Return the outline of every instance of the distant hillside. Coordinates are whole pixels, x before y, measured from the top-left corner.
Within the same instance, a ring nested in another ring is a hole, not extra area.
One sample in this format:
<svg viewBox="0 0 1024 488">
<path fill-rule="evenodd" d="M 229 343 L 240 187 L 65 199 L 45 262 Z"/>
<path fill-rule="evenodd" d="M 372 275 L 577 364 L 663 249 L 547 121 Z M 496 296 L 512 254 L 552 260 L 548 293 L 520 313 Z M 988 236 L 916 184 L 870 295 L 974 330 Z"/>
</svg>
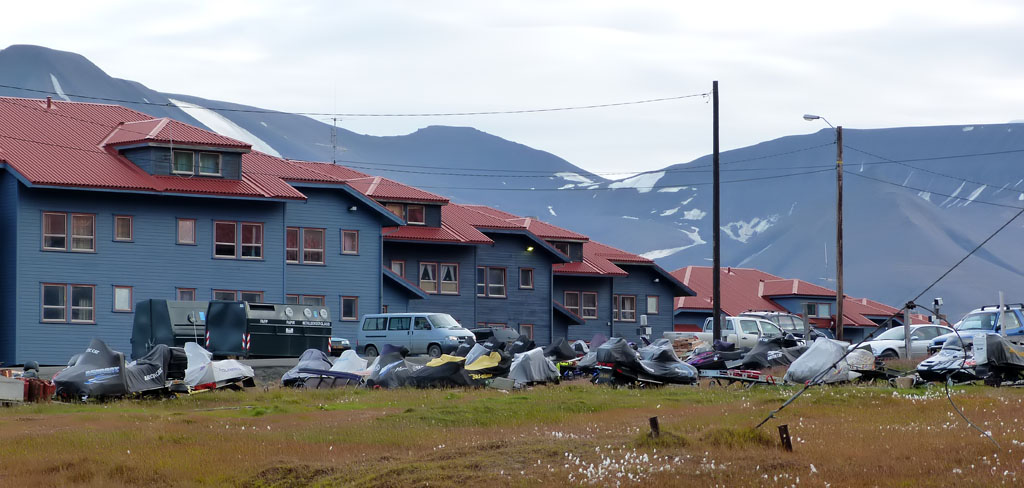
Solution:
<svg viewBox="0 0 1024 488">
<path fill-rule="evenodd" d="M 250 142 L 257 149 L 289 158 L 340 162 L 360 170 L 389 177 L 452 197 L 456 201 L 488 204 L 523 215 L 533 215 L 630 251 L 648 254 L 668 269 L 711 262 L 710 156 L 620 181 L 609 181 L 585 171 L 556 156 L 470 128 L 431 126 L 403 136 L 375 137 L 337 129 L 337 151 L 331 145 L 331 126 L 297 114 L 207 110 L 203 107 L 255 109 L 233 103 L 153 91 L 136 82 L 111 78 L 81 55 L 39 47 L 15 45 L 0 51 L 0 84 L 55 92 L 67 100 L 92 101 L 73 94 L 132 101 L 123 105 L 157 116 L 168 116 Z M 845 284 L 848 293 L 898 305 L 914 296 L 1013 214 L 1013 206 L 1024 206 L 1024 125 L 993 125 L 845 130 Z M 829 129 L 806 135 L 790 136 L 723 153 L 722 192 L 723 264 L 750 267 L 834 287 L 834 133 Z M 977 305 L 994 303 L 1000 289 L 1010 301 L 1024 301 L 1024 270 L 1017 244 L 1024 236 L 1023 220 L 1007 229 L 923 298 L 944 296 L 949 314 L 960 314 Z M 42 97 L 46 95 L 0 87 L 0 95 Z"/>
</svg>

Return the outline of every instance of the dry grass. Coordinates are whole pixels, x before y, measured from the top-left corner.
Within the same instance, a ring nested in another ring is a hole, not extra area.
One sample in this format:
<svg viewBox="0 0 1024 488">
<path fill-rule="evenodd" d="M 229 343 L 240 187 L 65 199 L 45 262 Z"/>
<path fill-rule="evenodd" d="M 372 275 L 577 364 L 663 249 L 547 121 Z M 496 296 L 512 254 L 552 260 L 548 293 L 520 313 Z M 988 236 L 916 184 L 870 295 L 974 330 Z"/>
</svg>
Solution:
<svg viewBox="0 0 1024 488">
<path fill-rule="evenodd" d="M 750 389 L 681 387 L 646 390 L 611 389 L 580 383 L 509 393 L 487 390 L 369 391 L 363 390 L 214 392 L 171 401 L 138 401 L 93 405 L 35 405 L 0 410 L 0 486 L 430 486 L 463 486 L 482 483 L 500 486 L 711 486 L 788 486 L 796 484 L 816 486 L 983 486 L 1024 484 L 1024 432 L 1021 428 L 1022 389 L 957 388 L 956 401 L 975 422 L 992 432 L 1003 448 L 998 450 L 953 414 L 941 389 L 897 391 L 883 386 L 815 388 L 757 432 L 750 428 L 792 393 L 792 388 L 761 387 Z M 781 450 L 775 427 L 788 423 L 795 451 Z M 657 439 L 647 437 L 647 417 L 659 416 L 663 435 Z"/>
</svg>

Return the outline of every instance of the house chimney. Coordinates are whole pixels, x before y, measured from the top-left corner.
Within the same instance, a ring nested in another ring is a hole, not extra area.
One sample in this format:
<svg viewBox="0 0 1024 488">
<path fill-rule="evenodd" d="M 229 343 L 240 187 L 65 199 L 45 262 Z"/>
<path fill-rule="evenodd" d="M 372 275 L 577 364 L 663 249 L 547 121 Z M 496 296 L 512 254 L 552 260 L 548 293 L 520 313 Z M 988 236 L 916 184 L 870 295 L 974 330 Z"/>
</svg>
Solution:
<svg viewBox="0 0 1024 488">
<path fill-rule="evenodd" d="M 52 108 L 52 98 L 49 96 L 47 96 L 46 99 L 46 109 L 48 109 L 48 110 Z"/>
<path fill-rule="evenodd" d="M 763 297 L 764 284 L 764 280 L 763 279 L 759 279 L 758 295 L 759 297 Z"/>
</svg>

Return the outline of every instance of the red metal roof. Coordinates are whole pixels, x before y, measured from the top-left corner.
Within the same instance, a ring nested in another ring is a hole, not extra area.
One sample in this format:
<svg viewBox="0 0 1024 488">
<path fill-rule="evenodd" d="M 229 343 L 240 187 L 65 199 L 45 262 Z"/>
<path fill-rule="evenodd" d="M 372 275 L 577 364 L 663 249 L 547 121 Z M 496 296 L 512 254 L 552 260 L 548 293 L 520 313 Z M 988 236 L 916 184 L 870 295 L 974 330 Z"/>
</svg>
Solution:
<svg viewBox="0 0 1024 488">
<path fill-rule="evenodd" d="M 489 218 L 465 206 L 456 204 L 449 204 L 441 207 L 442 221 L 441 227 L 431 227 L 411 225 L 400 227 L 389 227 L 384 230 L 384 239 L 397 240 L 431 241 L 449 243 L 480 244 L 493 244 L 492 240 L 475 227 L 475 223 Z"/>
<path fill-rule="evenodd" d="M 547 240 L 588 241 L 589 237 L 551 224 L 543 221 L 531 218 L 521 218 L 517 219 L 511 219 L 510 221 L 524 226 L 531 232 L 540 237 Z"/>
<path fill-rule="evenodd" d="M 787 311 L 769 299 L 758 294 L 761 280 L 778 280 L 778 277 L 759 270 L 747 268 L 721 268 L 721 284 L 722 310 L 729 315 L 737 315 L 746 311 Z M 705 266 L 689 266 L 670 273 L 697 293 L 695 297 L 675 297 L 675 308 L 707 310 L 713 310 L 712 295 L 712 268 Z"/>
<path fill-rule="evenodd" d="M 362 193 L 376 200 L 383 201 L 395 201 L 425 203 L 444 204 L 448 203 L 448 199 L 444 197 L 407 185 L 385 178 L 377 176 L 367 176 L 362 178 L 348 179 L 347 183 Z"/>
<path fill-rule="evenodd" d="M 165 192 L 255 198 L 303 199 L 303 195 L 287 185 L 263 178 L 246 178 L 235 180 L 198 177 L 158 176 L 149 174 L 110 148 L 104 149 L 100 146 L 114 130 L 126 124 L 160 135 L 169 126 L 182 129 L 182 134 L 192 134 L 194 140 L 212 143 L 222 136 L 195 128 L 184 130 L 188 125 L 166 122 L 162 130 L 160 120 L 121 106 L 74 102 L 52 101 L 49 109 L 43 100 L 0 97 L 0 156 L 11 169 L 33 185 L 122 190 L 161 193 Z M 232 139 L 224 138 L 236 147 L 241 143 Z M 250 152 L 242 157 L 252 157 Z"/>
<path fill-rule="evenodd" d="M 762 294 L 765 296 L 774 296 L 797 295 L 812 296 L 835 297 L 837 292 L 799 279 L 776 279 L 774 280 L 766 280 Z"/>
<path fill-rule="evenodd" d="M 344 166 L 330 163 L 293 160 L 288 160 L 292 165 L 307 169 L 340 181 L 345 181 L 360 178 L 367 178 L 369 175 Z"/>
<path fill-rule="evenodd" d="M 628 276 L 628 273 L 614 263 L 616 262 L 646 264 L 653 262 L 636 255 L 602 244 L 593 241 L 583 242 L 583 260 L 574 262 L 557 264 L 553 266 L 553 272 L 557 274 L 578 274 L 612 276 Z"/>
<path fill-rule="evenodd" d="M 165 117 L 161 118 L 127 122 L 122 123 L 115 127 L 105 139 L 103 145 L 118 146 L 144 142 L 155 142 L 175 144 L 234 148 L 248 150 L 252 149 L 250 144 L 227 137 Z"/>
</svg>

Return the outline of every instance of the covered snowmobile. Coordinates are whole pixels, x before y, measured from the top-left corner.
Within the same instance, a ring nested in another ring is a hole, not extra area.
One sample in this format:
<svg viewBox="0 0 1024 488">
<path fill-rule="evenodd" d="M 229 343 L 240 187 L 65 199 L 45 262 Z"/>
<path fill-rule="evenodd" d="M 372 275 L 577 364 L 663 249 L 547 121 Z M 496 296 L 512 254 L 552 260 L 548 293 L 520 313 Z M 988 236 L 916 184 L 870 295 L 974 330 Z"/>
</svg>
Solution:
<svg viewBox="0 0 1024 488">
<path fill-rule="evenodd" d="M 101 340 L 93 339 L 86 351 L 80 355 L 75 364 L 57 373 L 53 378 L 58 396 L 67 400 L 94 398 L 99 399 L 116 398 L 128 395 L 167 394 L 171 392 L 171 382 L 184 380 L 187 361 L 184 349 L 169 347 L 159 343 L 144 356 L 126 365 L 122 353 L 112 350 Z"/>
<path fill-rule="evenodd" d="M 465 366 L 466 372 L 472 380 L 478 384 L 486 384 L 490 380 L 497 377 L 503 377 L 509 373 L 513 360 L 512 356 L 505 352 L 501 351 L 492 351 L 478 356 L 471 362 L 467 362 Z"/>
<path fill-rule="evenodd" d="M 436 388 L 449 387 L 468 386 L 473 383 L 465 369 L 465 358 L 449 355 L 443 355 L 433 359 L 423 365 L 410 370 L 409 375 L 409 382 L 419 388 Z"/>
<path fill-rule="evenodd" d="M 381 354 L 370 368 L 370 373 L 366 380 L 366 385 L 371 387 L 394 388 L 413 385 L 412 373 L 425 366 L 405 360 L 401 349 L 389 344 L 382 347 Z"/>
<path fill-rule="evenodd" d="M 367 360 L 360 358 L 354 350 L 350 349 L 343 352 L 334 363 L 329 370 L 335 372 L 356 373 L 366 370 L 368 364 Z"/>
<path fill-rule="evenodd" d="M 320 372 L 329 371 L 333 365 L 327 354 L 320 350 L 311 348 L 303 352 L 296 365 L 282 376 L 282 384 L 285 386 L 291 386 L 302 387 L 306 379 L 318 376 Z"/>
<path fill-rule="evenodd" d="M 596 350 L 596 360 L 599 373 L 595 378 L 595 383 L 629 384 L 644 383 L 658 384 L 669 383 L 691 383 L 697 380 L 697 369 L 682 362 L 675 355 L 670 345 L 663 343 L 659 346 L 645 346 L 645 352 L 651 359 L 644 362 L 640 352 L 633 350 L 623 338 L 610 338 Z"/>
<path fill-rule="evenodd" d="M 509 342 L 505 348 L 505 352 L 511 355 L 517 354 L 531 350 L 536 347 L 535 342 L 526 335 L 520 335 L 515 341 Z"/>
<path fill-rule="evenodd" d="M 560 377 L 558 369 L 552 361 L 545 356 L 544 351 L 540 348 L 535 348 L 529 351 L 515 355 L 511 362 L 511 367 L 508 373 L 508 378 L 514 380 L 514 386 L 518 388 L 526 385 L 551 382 L 558 382 Z"/>
<path fill-rule="evenodd" d="M 848 343 L 825 338 L 817 338 L 807 350 L 791 364 L 784 377 L 785 382 L 801 384 L 813 381 L 815 383 L 830 383 L 848 381 L 861 376 L 857 373 L 852 372 L 849 363 L 845 360 L 839 361 L 847 353 Z M 831 366 L 838 361 L 835 367 Z"/>
<path fill-rule="evenodd" d="M 188 367 L 185 371 L 184 380 L 189 387 L 196 390 L 227 388 L 255 387 L 253 368 L 236 360 L 230 360 L 212 361 L 212 354 L 201 346 L 194 342 L 187 342 L 183 348 L 187 357 Z"/>
<path fill-rule="evenodd" d="M 689 384 L 698 380 L 698 372 L 696 368 L 680 360 L 676 354 L 671 342 L 667 339 L 659 339 L 649 345 L 639 349 L 638 353 L 641 358 L 641 363 L 647 370 L 647 374 L 662 382 L 676 384 Z"/>
<path fill-rule="evenodd" d="M 787 342 L 785 338 L 777 337 L 772 339 L 759 341 L 743 358 L 740 367 L 747 370 L 755 370 L 766 369 L 777 366 L 788 366 L 792 363 L 807 350 L 807 346 L 799 345 L 793 345 L 787 346 Z"/>
<path fill-rule="evenodd" d="M 564 337 L 558 341 L 542 349 L 545 356 L 550 358 L 554 361 L 566 361 L 576 359 L 576 353 L 568 343 Z"/>
<path fill-rule="evenodd" d="M 973 344 L 974 357 L 976 364 L 976 374 L 984 379 L 986 384 L 997 386 L 1006 381 L 1018 381 L 1024 378 L 1024 348 L 1018 346 L 999 334 L 989 333 L 976 335 Z"/>
</svg>

